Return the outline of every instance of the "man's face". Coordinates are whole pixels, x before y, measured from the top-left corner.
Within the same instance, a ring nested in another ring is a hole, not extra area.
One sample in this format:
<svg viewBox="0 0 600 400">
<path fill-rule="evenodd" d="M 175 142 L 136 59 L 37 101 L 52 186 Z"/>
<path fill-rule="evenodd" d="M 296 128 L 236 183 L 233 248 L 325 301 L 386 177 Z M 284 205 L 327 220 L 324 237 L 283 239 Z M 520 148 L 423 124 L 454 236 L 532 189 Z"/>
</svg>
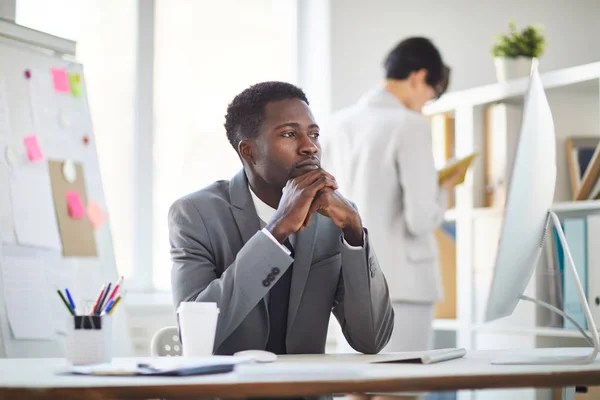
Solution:
<svg viewBox="0 0 600 400">
<path fill-rule="evenodd" d="M 259 134 L 255 141 L 254 151 L 255 157 L 254 169 L 267 183 L 283 187 L 288 180 L 304 174 L 320 167 L 320 146 L 318 141 L 319 129 L 307 104 L 299 99 L 288 99 L 269 103 L 265 108 L 265 118 L 259 130 Z"/>
</svg>

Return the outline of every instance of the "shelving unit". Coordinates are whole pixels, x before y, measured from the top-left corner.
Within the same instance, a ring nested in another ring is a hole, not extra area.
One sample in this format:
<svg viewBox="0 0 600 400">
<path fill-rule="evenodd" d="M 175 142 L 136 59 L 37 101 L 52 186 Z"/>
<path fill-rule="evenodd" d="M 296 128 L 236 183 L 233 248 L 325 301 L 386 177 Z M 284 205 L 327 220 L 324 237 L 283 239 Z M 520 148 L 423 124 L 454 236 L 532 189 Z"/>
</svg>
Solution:
<svg viewBox="0 0 600 400">
<path fill-rule="evenodd" d="M 521 302 L 511 317 L 485 324 L 478 316 L 485 306 L 486 296 L 482 291 L 491 280 L 495 250 L 489 250 L 489 257 L 485 262 L 481 262 L 481 252 L 476 247 L 482 244 L 481 230 L 499 233 L 504 210 L 500 207 L 483 207 L 484 178 L 483 173 L 484 157 L 478 157 L 468 173 L 464 183 L 456 188 L 454 209 L 447 211 L 444 220 L 454 222 L 456 231 L 456 319 L 436 319 L 434 323 L 437 345 L 452 345 L 469 349 L 564 346 L 582 346 L 587 344 L 578 331 L 538 326 L 536 320 L 539 310 L 536 305 Z M 553 114 L 557 139 L 557 183 L 553 208 L 560 218 L 583 217 L 600 211 L 600 200 L 571 201 L 571 195 L 564 139 L 569 136 L 585 136 L 600 137 L 600 62 L 540 74 Z M 484 142 L 485 108 L 498 103 L 521 106 L 528 87 L 528 78 L 520 78 L 508 82 L 488 85 L 463 91 L 450 93 L 425 108 L 425 114 L 431 116 L 442 113 L 452 115 L 454 122 L 454 157 L 460 158 L 477 151 L 482 152 Z M 459 392 L 459 400 L 497 398 L 498 393 L 472 392 Z M 546 397 L 534 391 L 506 392 L 507 398 L 533 399 L 540 400 Z M 541 269 L 539 265 L 528 289 L 529 295 L 535 297 L 540 292 L 539 283 L 535 281 Z M 494 239 L 490 239 L 484 248 L 495 249 Z"/>
<path fill-rule="evenodd" d="M 488 332 L 501 333 L 513 335 L 521 335 L 530 336 L 532 335 L 544 337 L 571 338 L 583 339 L 579 331 L 575 330 L 569 330 L 560 328 L 542 327 L 533 329 L 521 328 L 492 328 L 484 324 L 475 325 L 471 328 L 477 332 Z"/>
</svg>

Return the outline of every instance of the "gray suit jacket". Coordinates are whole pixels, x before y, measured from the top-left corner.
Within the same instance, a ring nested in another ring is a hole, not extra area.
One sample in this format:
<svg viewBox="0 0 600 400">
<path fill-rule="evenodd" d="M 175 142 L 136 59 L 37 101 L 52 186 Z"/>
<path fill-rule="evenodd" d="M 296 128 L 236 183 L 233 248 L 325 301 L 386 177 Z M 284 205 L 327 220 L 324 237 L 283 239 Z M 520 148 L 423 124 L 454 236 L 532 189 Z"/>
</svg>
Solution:
<svg viewBox="0 0 600 400">
<path fill-rule="evenodd" d="M 349 249 L 342 241 L 342 232 L 330 219 L 319 214 L 314 215 L 310 226 L 297 234 L 295 246 L 295 260 L 286 254 L 275 242 L 260 230 L 260 223 L 249 190 L 246 175 L 242 170 L 230 181 L 220 181 L 176 201 L 169 210 L 169 227 L 172 261 L 172 291 L 175 308 L 183 301 L 216 302 L 220 310 L 214 347 L 214 354 L 230 354 L 247 349 L 266 349 L 269 329 L 267 296 L 270 289 L 293 262 L 286 344 L 289 354 L 324 353 L 329 319 L 332 311 L 341 325 L 344 335 L 354 349 L 363 353 L 377 353 L 386 345 L 392 333 L 394 316 L 387 285 L 368 238 L 363 250 Z M 277 268 L 281 271 L 267 287 L 265 278 Z"/>
</svg>

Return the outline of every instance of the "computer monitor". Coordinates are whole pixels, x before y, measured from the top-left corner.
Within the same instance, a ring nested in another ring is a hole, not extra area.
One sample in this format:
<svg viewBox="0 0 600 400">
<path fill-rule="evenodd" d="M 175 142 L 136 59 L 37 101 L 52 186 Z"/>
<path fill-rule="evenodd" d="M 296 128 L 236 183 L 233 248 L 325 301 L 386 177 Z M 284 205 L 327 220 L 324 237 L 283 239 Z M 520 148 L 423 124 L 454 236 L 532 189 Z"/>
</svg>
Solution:
<svg viewBox="0 0 600 400">
<path fill-rule="evenodd" d="M 569 319 L 563 312 L 548 304 L 525 296 L 524 291 L 530 280 L 540 257 L 545 240 L 549 240 L 551 230 L 550 221 L 556 227 L 565 255 L 565 273 L 572 273 L 581 300 L 591 333 L 591 338 L 581 329 L 582 334 L 587 337 L 594 347 L 589 356 L 574 358 L 542 357 L 498 360 L 499 364 L 587 363 L 593 361 L 598 353 L 598 334 L 582 287 L 557 215 L 551 211 L 555 190 L 557 170 L 556 163 L 556 141 L 553 117 L 537 69 L 533 68 L 525 97 L 523 117 L 519 139 L 505 204 L 504 216 L 485 317 L 485 321 L 492 321 L 512 314 L 519 300 L 528 300 L 557 312 Z"/>
</svg>

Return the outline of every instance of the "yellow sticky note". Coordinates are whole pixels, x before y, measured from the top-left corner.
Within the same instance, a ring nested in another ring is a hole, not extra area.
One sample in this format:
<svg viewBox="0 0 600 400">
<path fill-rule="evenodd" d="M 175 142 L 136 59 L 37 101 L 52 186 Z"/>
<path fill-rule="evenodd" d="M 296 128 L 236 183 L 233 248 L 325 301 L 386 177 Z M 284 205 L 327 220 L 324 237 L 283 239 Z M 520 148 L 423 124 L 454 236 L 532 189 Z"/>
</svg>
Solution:
<svg viewBox="0 0 600 400">
<path fill-rule="evenodd" d="M 106 216 L 99 204 L 93 200 L 88 203 L 87 209 L 87 213 L 88 217 L 91 222 L 94 229 L 98 229 L 100 227 L 104 224 L 106 220 Z"/>
<path fill-rule="evenodd" d="M 69 72 L 68 75 L 69 82 L 72 95 L 76 97 L 80 97 L 82 96 L 81 83 L 81 78 L 80 74 L 76 73 Z"/>
</svg>

